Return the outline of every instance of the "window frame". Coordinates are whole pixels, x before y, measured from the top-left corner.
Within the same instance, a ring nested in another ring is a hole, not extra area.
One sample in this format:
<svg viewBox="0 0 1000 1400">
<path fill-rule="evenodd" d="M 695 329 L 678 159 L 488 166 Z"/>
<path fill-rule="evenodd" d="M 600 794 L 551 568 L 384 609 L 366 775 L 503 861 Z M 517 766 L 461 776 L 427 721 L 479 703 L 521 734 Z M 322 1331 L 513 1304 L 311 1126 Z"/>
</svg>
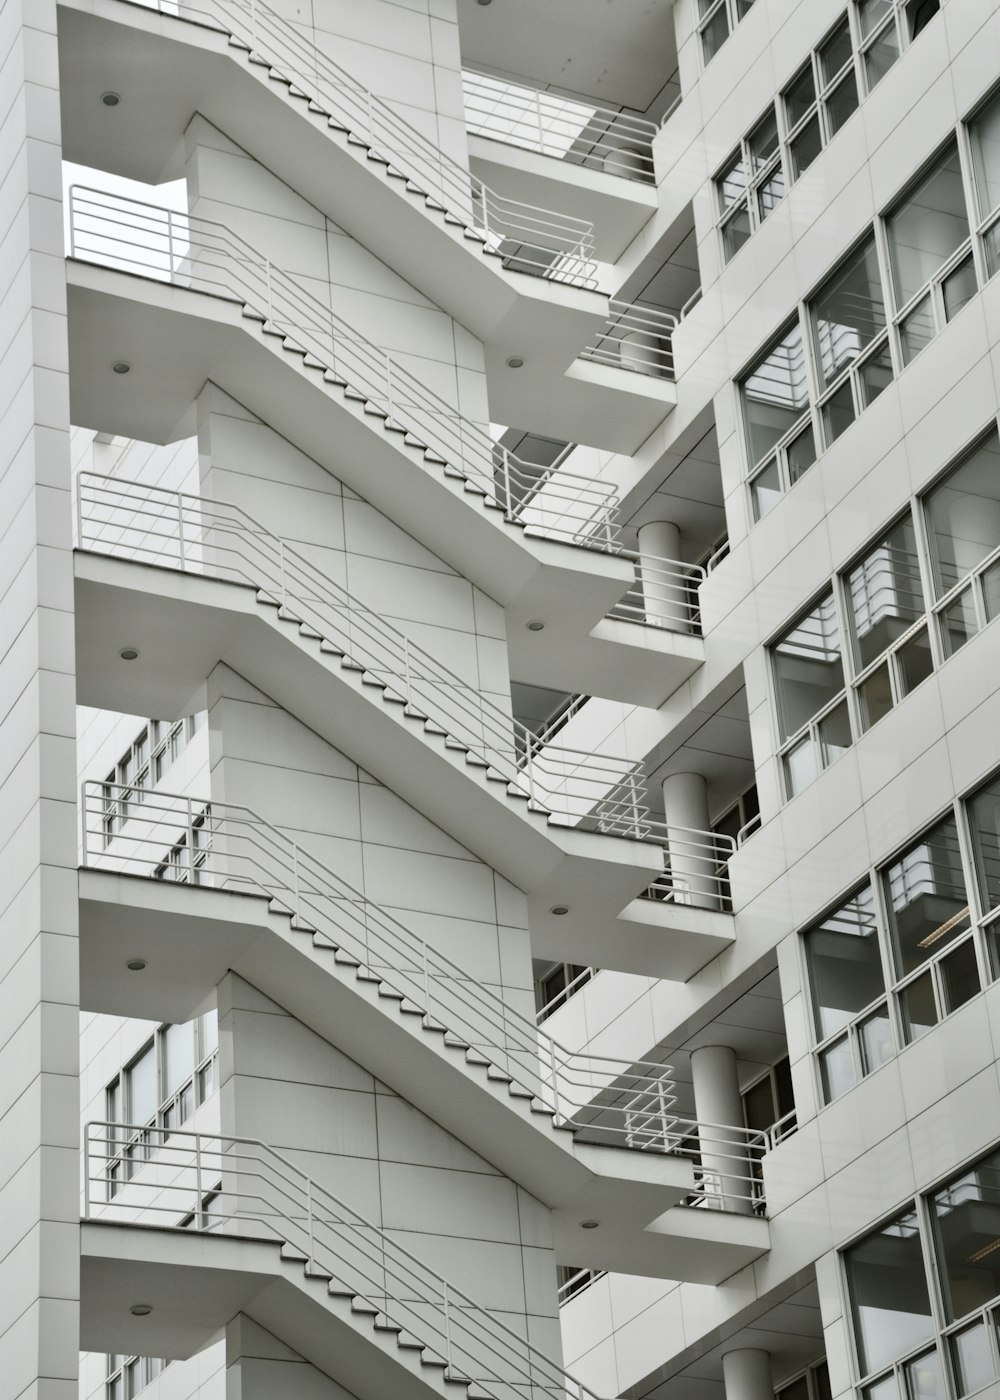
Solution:
<svg viewBox="0 0 1000 1400">
<path fill-rule="evenodd" d="M 704 70 L 733 34 L 756 0 L 708 0 L 704 12 L 697 17 L 696 29 L 701 66 Z M 706 55 L 704 35 L 709 26 L 719 13 L 725 14 L 728 33 L 711 55 Z M 738 8 L 741 3 L 745 5 L 745 12 L 741 15 Z"/>
<path fill-rule="evenodd" d="M 786 803 L 811 786 L 811 781 L 794 793 L 789 778 L 788 755 L 808 740 L 817 761 L 814 780 L 840 758 L 842 753 L 826 760 L 821 726 L 846 699 L 848 706 L 848 721 L 851 726 L 849 691 L 845 644 L 847 637 L 842 602 L 832 581 L 818 593 L 783 626 L 780 632 L 767 645 L 771 687 L 774 704 L 775 733 L 780 738 L 775 756 L 779 766 L 781 789 Z M 775 661 L 778 646 L 822 601 L 828 592 L 832 595 L 834 612 L 840 643 L 840 656 L 845 685 L 793 733 L 782 741 L 780 737 L 783 729 L 779 681 Z M 852 725 L 852 745 L 856 742 Z"/>
<path fill-rule="evenodd" d="M 859 70 L 859 96 L 862 101 L 873 92 L 882 78 L 873 83 L 869 81 L 867 58 L 868 54 L 891 28 L 895 30 L 897 49 L 896 56 L 881 77 L 885 77 L 893 69 L 916 39 L 910 37 L 907 10 L 913 0 L 888 0 L 890 7 L 886 14 L 874 26 L 867 36 L 863 33 L 861 17 L 862 0 L 854 0 L 850 7 L 852 28 Z"/>
</svg>

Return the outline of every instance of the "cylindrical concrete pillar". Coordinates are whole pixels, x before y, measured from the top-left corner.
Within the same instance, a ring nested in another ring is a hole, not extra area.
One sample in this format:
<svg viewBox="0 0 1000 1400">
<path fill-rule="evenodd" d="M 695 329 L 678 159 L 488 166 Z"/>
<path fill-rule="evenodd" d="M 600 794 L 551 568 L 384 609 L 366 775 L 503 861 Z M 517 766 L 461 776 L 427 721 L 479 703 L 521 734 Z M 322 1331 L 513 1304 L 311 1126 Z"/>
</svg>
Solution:
<svg viewBox="0 0 1000 1400">
<path fill-rule="evenodd" d="M 621 367 L 631 371 L 656 376 L 662 376 L 664 368 L 663 346 L 659 335 L 652 331 L 643 329 L 622 332 L 619 341 L 619 360 Z"/>
<path fill-rule="evenodd" d="M 639 527 L 637 533 L 644 606 L 647 622 L 681 632 L 689 632 L 691 628 L 691 608 L 692 596 L 686 573 L 681 569 L 672 567 L 681 560 L 681 537 L 679 528 L 671 522 L 653 521 Z"/>
<path fill-rule="evenodd" d="M 669 864 L 674 903 L 716 911 L 722 908 L 720 881 L 717 869 L 718 859 L 715 847 L 710 840 L 706 781 L 700 773 L 674 773 L 662 781 Z"/>
<path fill-rule="evenodd" d="M 699 1126 L 700 1157 L 706 1195 L 719 1198 L 722 1209 L 744 1214 L 752 1214 L 752 1183 L 745 1134 L 742 1130 L 743 1114 L 735 1051 L 728 1046 L 712 1045 L 692 1050 L 691 1059 L 696 1116 Z M 727 1379 L 727 1400 L 730 1399 Z"/>
<path fill-rule="evenodd" d="M 722 1357 L 725 1389 L 725 1400 L 773 1400 L 774 1395 L 770 1353 L 760 1349 L 743 1348 L 725 1353 Z"/>
</svg>

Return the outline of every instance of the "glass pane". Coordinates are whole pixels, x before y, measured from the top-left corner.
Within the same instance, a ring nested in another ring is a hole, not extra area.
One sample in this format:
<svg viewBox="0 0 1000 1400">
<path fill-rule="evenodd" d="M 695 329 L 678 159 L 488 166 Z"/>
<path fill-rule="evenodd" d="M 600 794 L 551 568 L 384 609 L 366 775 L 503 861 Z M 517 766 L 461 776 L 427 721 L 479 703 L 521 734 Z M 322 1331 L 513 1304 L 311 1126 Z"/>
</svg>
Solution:
<svg viewBox="0 0 1000 1400">
<path fill-rule="evenodd" d="M 712 59 L 727 39 L 729 34 L 728 20 L 725 11 L 725 7 L 723 3 L 713 16 L 706 24 L 702 32 L 702 41 L 703 57 L 706 64 Z"/>
<path fill-rule="evenodd" d="M 909 1400 L 944 1400 L 944 1382 L 939 1353 L 934 1349 L 908 1363 L 904 1372 Z"/>
<path fill-rule="evenodd" d="M 978 631 L 973 594 L 971 588 L 967 588 L 951 603 L 940 614 L 942 641 L 946 655 L 952 655 Z"/>
<path fill-rule="evenodd" d="M 887 220 L 889 249 L 898 306 L 902 306 L 910 300 L 969 235 L 969 229 L 957 145 L 954 139 Z"/>
<path fill-rule="evenodd" d="M 950 321 L 976 295 L 978 288 L 973 258 L 971 253 L 954 269 L 942 283 L 946 319 Z"/>
<path fill-rule="evenodd" d="M 874 340 L 886 325 L 886 316 L 874 240 L 869 238 L 832 276 L 811 302 L 810 313 L 821 381 L 824 388 L 832 384 L 845 367 L 855 361 L 864 348 Z"/>
<path fill-rule="evenodd" d="M 812 163 L 822 150 L 822 139 L 818 115 L 814 116 L 791 143 L 793 179 L 798 178 Z"/>
<path fill-rule="evenodd" d="M 876 928 L 873 894 L 870 886 L 865 885 L 843 905 L 804 935 L 815 1023 L 819 1038 L 824 1039 L 847 1026 L 857 1014 L 883 994 L 884 982 Z"/>
<path fill-rule="evenodd" d="M 766 1131 L 776 1120 L 774 1097 L 770 1074 L 768 1074 L 742 1094 L 746 1125 L 750 1130 Z"/>
<path fill-rule="evenodd" d="M 752 169 L 755 174 L 760 173 L 778 149 L 778 131 L 775 111 L 772 107 L 768 113 L 756 126 L 747 139 L 747 145 L 750 153 Z"/>
<path fill-rule="evenodd" d="M 919 302 L 900 324 L 900 332 L 903 360 L 905 365 L 909 365 L 931 341 L 936 333 L 932 300 L 929 294 Z"/>
<path fill-rule="evenodd" d="M 911 515 L 906 515 L 879 540 L 847 575 L 845 590 L 850 617 L 855 661 L 859 670 L 863 670 L 906 632 L 925 613 L 916 537 Z M 883 690 L 888 681 L 878 681 L 873 688 L 873 698 Z"/>
<path fill-rule="evenodd" d="M 968 802 L 968 814 L 973 843 L 978 882 L 983 910 L 990 911 L 1000 904 L 1000 777 L 983 786 Z"/>
<path fill-rule="evenodd" d="M 812 738 L 808 736 L 784 755 L 786 790 L 789 798 L 796 796 L 819 775 L 819 756 L 817 748 Z"/>
<path fill-rule="evenodd" d="M 904 1037 L 907 1043 L 912 1043 L 924 1035 L 937 1024 L 938 1019 L 931 972 L 927 971 L 905 987 L 899 994 L 899 1002 L 903 1025 Z"/>
<path fill-rule="evenodd" d="M 162 1095 L 163 1099 L 172 1095 L 181 1084 L 192 1076 L 194 1065 L 194 1023 L 185 1024 L 167 1026 L 162 1035 L 162 1045 L 164 1058 Z"/>
<path fill-rule="evenodd" d="M 783 495 L 777 463 L 775 459 L 761 472 L 756 476 L 751 484 L 751 492 L 754 510 L 755 520 L 761 520 Z"/>
<path fill-rule="evenodd" d="M 934 666 L 928 630 L 924 627 L 898 649 L 896 654 L 901 693 L 906 696 L 933 673 Z"/>
<path fill-rule="evenodd" d="M 787 129 L 792 130 L 809 110 L 815 101 L 816 96 L 812 65 L 808 63 L 786 88 L 783 95 L 785 110 Z"/>
<path fill-rule="evenodd" d="M 981 576 L 985 601 L 987 619 L 992 622 L 1000 613 L 1000 561 L 987 568 Z"/>
<path fill-rule="evenodd" d="M 909 28 L 910 39 L 916 38 L 940 9 L 940 0 L 910 0 L 906 6 L 906 16 Z"/>
<path fill-rule="evenodd" d="M 970 127 L 974 174 L 981 217 L 985 217 L 1000 204 L 1000 92 L 999 90 L 975 118 Z"/>
<path fill-rule="evenodd" d="M 817 724 L 821 749 L 823 766 L 826 767 L 848 749 L 853 742 L 852 738 L 847 701 L 845 700 L 833 709 Z"/>
<path fill-rule="evenodd" d="M 724 172 L 717 180 L 717 188 L 719 192 L 720 208 L 724 211 L 732 206 L 743 194 L 747 186 L 746 171 L 742 152 L 737 152 Z"/>
<path fill-rule="evenodd" d="M 863 1069 L 865 1074 L 871 1073 L 892 1058 L 895 1052 L 892 1029 L 887 1007 L 883 1005 L 880 1009 L 860 1023 L 858 1030 L 861 1049 Z"/>
<path fill-rule="evenodd" d="M 963 1397 L 983 1387 L 994 1379 L 993 1365 L 985 1325 L 980 1321 L 952 1336 L 950 1340 L 952 1361 L 958 1395 Z"/>
<path fill-rule="evenodd" d="M 859 101 L 857 82 L 853 71 L 849 71 L 825 101 L 828 123 L 831 137 L 837 133 L 858 107 Z"/>
<path fill-rule="evenodd" d="M 159 1103 L 156 1078 L 156 1060 L 154 1046 L 150 1045 L 148 1049 L 139 1057 L 127 1071 L 127 1109 L 130 1122 L 137 1125 L 147 1123 L 154 1115 Z"/>
<path fill-rule="evenodd" d="M 892 710 L 894 704 L 892 693 L 888 663 L 884 663 L 867 677 L 857 688 L 862 725 L 865 732 Z"/>
<path fill-rule="evenodd" d="M 916 1214 L 911 1210 L 844 1252 L 862 1371 L 867 1374 L 877 1370 L 909 1351 L 934 1334 Z"/>
<path fill-rule="evenodd" d="M 823 405 L 821 410 L 825 442 L 828 447 L 853 423 L 855 415 L 852 385 L 849 376 Z"/>
<path fill-rule="evenodd" d="M 953 816 L 949 816 L 928 831 L 882 874 L 888 917 L 896 954 L 898 975 L 905 975 L 966 930 L 969 925 L 968 901 L 960 859 L 957 826 Z"/>
<path fill-rule="evenodd" d="M 832 1390 L 827 1362 L 825 1360 L 816 1364 L 813 1369 L 813 1376 L 817 1400 L 832 1400 Z"/>
<path fill-rule="evenodd" d="M 1000 268 L 1000 224 L 994 224 L 985 235 L 983 239 L 986 257 L 988 276 L 993 277 Z"/>
<path fill-rule="evenodd" d="M 865 70 L 868 89 L 872 90 L 895 63 L 899 56 L 899 49 L 895 26 L 890 24 L 865 52 Z"/>
<path fill-rule="evenodd" d="M 863 1400 L 901 1400 L 895 1374 L 891 1373 L 878 1381 L 862 1390 Z"/>
<path fill-rule="evenodd" d="M 760 223 L 764 221 L 784 197 L 785 191 L 784 176 L 779 163 L 773 171 L 759 186 L 757 192 L 757 206 Z"/>
<path fill-rule="evenodd" d="M 893 380 L 894 375 L 891 355 L 888 340 L 879 348 L 873 351 L 857 370 L 863 406 L 868 407 Z"/>
<path fill-rule="evenodd" d="M 811 420 L 800 433 L 789 441 L 785 448 L 790 484 L 794 484 L 816 461 L 816 450 L 813 430 Z"/>
<path fill-rule="evenodd" d="M 829 1103 L 854 1086 L 855 1080 L 855 1070 L 849 1038 L 845 1038 L 820 1053 L 819 1062 L 825 1102 Z"/>
<path fill-rule="evenodd" d="M 982 1306 L 1000 1294 L 1000 1152 L 994 1151 L 930 1198 L 931 1213 L 934 1220 L 936 1253 L 946 1314 L 950 1321 Z"/>
<path fill-rule="evenodd" d="M 836 697 L 845 685 L 839 633 L 833 596 L 831 591 L 773 647 L 774 668 L 782 739 L 788 738 Z"/>
<path fill-rule="evenodd" d="M 892 0 L 859 0 L 858 6 L 862 35 L 867 38 L 892 9 Z"/>
<path fill-rule="evenodd" d="M 926 496 L 924 504 L 936 593 L 940 597 L 990 555 L 1000 544 L 1000 442 L 993 431 Z"/>
<path fill-rule="evenodd" d="M 780 341 L 765 354 L 741 385 L 751 462 L 755 464 L 763 459 L 798 420 L 809 404 L 803 341 L 799 324 L 795 323 Z"/>
<path fill-rule="evenodd" d="M 725 256 L 727 263 L 746 242 L 752 233 L 749 213 L 745 202 L 731 215 L 722 228 L 723 243 Z"/>
<path fill-rule="evenodd" d="M 979 993 L 981 988 L 975 949 L 970 938 L 942 960 L 940 965 L 944 997 L 945 1011 L 949 1013 L 957 1009 Z"/>
<path fill-rule="evenodd" d="M 824 86 L 828 85 L 852 58 L 852 46 L 848 21 L 845 17 L 818 50 L 820 69 Z"/>
<path fill-rule="evenodd" d="M 199 1035 L 199 1057 L 203 1059 L 218 1047 L 218 1013 L 216 1009 L 212 1009 L 201 1016 L 199 1024 L 200 1028 Z"/>
</svg>

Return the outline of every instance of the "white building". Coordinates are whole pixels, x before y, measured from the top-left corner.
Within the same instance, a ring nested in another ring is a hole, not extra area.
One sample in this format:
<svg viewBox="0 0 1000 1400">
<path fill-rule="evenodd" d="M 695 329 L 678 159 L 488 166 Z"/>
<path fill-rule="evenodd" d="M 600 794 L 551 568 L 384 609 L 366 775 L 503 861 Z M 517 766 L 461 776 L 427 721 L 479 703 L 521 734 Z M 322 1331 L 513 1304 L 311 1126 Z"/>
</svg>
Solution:
<svg viewBox="0 0 1000 1400">
<path fill-rule="evenodd" d="M 2 795 L 0 1400 L 613 1400 L 956 1400 L 1000 1386 L 1000 630 L 1000 21 L 992 0 L 0 0 L 2 359 Z"/>
</svg>

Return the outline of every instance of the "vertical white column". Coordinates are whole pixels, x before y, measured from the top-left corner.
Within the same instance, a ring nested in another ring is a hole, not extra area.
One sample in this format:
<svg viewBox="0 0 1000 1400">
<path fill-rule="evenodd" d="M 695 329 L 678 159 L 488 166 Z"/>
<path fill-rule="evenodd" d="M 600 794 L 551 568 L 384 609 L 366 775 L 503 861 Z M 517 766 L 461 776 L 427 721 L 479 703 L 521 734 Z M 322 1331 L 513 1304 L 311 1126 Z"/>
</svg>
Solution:
<svg viewBox="0 0 1000 1400">
<path fill-rule="evenodd" d="M 675 631 L 687 632 L 691 630 L 689 603 L 689 596 L 682 577 L 665 571 L 664 561 L 679 561 L 681 556 L 681 536 L 678 526 L 666 521 L 653 521 L 639 527 L 637 534 L 643 585 L 643 595 L 647 620 Z"/>
<path fill-rule="evenodd" d="M 4 56 L 4 114 L 0 119 L 0 226 L 4 231 L 4 289 L 0 296 L 0 514 L 9 533 L 0 557 L 0 690 L 5 699 L 0 727 L 0 892 L 0 976 L 5 1010 L 0 1061 L 0 1211 L 6 1243 L 0 1253 L 0 1378 L 3 1395 L 77 1400 L 79 1355 L 79 1034 L 74 605 L 65 260 L 63 253 L 59 81 L 55 0 L 6 0 L 1 6 Z"/>
<path fill-rule="evenodd" d="M 688 772 L 669 775 L 663 782 L 664 811 L 668 837 L 668 852 L 675 904 L 718 911 L 721 907 L 719 883 L 716 875 L 714 848 L 708 841 L 709 817 L 706 782 L 702 774 Z"/>
<path fill-rule="evenodd" d="M 710 1193 L 717 1193 L 727 1210 L 745 1214 L 752 1213 L 749 1175 L 750 1169 L 743 1132 L 725 1133 L 724 1128 L 742 1128 L 743 1116 L 735 1050 L 727 1046 L 711 1045 L 693 1050 L 691 1057 L 696 1118 L 700 1126 L 701 1164 L 710 1181 Z"/>
<path fill-rule="evenodd" d="M 761 1349 L 743 1348 L 724 1353 L 723 1367 L 725 1390 L 725 1400 L 772 1400 L 774 1395 L 770 1353 Z"/>
</svg>

